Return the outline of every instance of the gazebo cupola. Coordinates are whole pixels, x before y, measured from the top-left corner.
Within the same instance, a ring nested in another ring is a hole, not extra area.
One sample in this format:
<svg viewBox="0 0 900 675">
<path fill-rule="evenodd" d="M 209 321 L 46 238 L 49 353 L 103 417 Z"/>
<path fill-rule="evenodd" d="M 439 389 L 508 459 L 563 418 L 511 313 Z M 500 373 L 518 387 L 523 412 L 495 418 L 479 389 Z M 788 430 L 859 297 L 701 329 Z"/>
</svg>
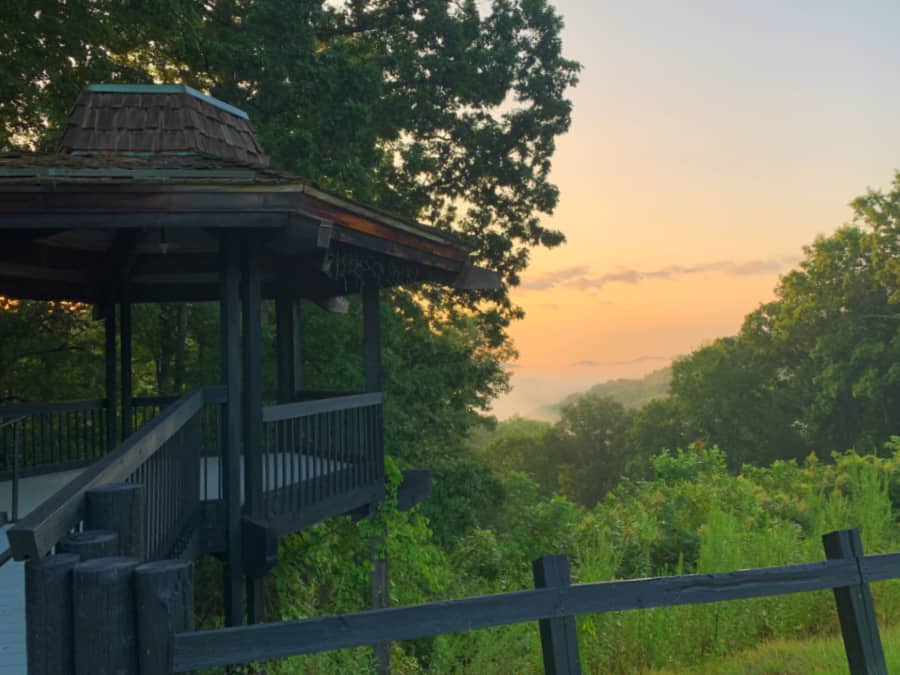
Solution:
<svg viewBox="0 0 900 675">
<path fill-rule="evenodd" d="M 329 192 L 307 181 L 270 169 L 245 112 L 187 87 L 163 85 L 94 85 L 83 91 L 76 102 L 57 154 L 17 153 L 0 156 L 0 295 L 13 298 L 74 301 L 95 304 L 106 325 L 106 398 L 102 405 L 108 433 L 101 457 L 65 488 L 8 532 L 16 558 L 42 558 L 82 517 L 87 490 L 125 479 L 146 485 L 146 512 L 160 519 L 148 525 L 146 552 L 149 557 L 195 556 L 212 551 L 226 559 L 226 622 L 241 623 L 245 578 L 249 621 L 262 618 L 262 579 L 279 536 L 340 513 L 364 511 L 383 496 L 379 288 L 427 281 L 461 289 L 496 288 L 498 275 L 469 263 L 470 246 L 449 233 Z M 218 301 L 223 381 L 184 396 L 140 428 L 132 428 L 131 307 L 134 302 Z M 366 391 L 358 395 L 304 401 L 298 316 L 301 298 L 334 308 L 343 295 L 362 294 Z M 261 379 L 261 302 L 276 300 L 278 405 L 264 406 Z M 221 422 L 212 429 L 188 433 L 211 409 Z M 175 463 L 175 473 L 155 470 L 166 462 Z"/>
</svg>

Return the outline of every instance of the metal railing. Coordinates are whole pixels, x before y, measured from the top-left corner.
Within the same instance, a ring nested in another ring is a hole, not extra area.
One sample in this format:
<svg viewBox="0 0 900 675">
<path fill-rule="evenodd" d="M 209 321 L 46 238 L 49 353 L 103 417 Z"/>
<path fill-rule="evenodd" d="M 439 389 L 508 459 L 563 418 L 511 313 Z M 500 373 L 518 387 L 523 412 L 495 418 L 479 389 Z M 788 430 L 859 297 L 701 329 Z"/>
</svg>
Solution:
<svg viewBox="0 0 900 675">
<path fill-rule="evenodd" d="M 309 507 L 368 486 L 384 484 L 384 463 L 382 413 L 382 395 L 378 392 L 269 406 L 263 408 L 263 447 L 262 470 L 264 509 L 267 517 L 299 512 Z"/>
<path fill-rule="evenodd" d="M 53 495 L 8 531 L 12 554 L 16 559 L 41 558 L 68 532 L 78 527 L 84 515 L 85 497 L 88 491 L 101 486 L 124 481 L 145 483 L 145 510 L 147 515 L 146 552 L 151 559 L 170 555 L 178 539 L 198 515 L 205 487 L 201 481 L 204 438 L 204 419 L 213 419 L 206 408 L 219 406 L 226 398 L 222 387 L 207 387 L 193 390 L 179 398 L 117 447 L 90 466 L 61 490 Z"/>
</svg>

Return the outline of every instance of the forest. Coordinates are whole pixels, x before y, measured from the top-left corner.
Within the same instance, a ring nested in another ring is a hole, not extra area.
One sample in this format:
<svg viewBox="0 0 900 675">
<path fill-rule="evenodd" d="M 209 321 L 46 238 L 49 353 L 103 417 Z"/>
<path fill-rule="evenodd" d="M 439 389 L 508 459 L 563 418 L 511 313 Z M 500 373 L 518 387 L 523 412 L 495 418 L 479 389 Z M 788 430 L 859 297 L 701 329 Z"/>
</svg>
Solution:
<svg viewBox="0 0 900 675">
<path fill-rule="evenodd" d="M 490 402 L 510 385 L 506 364 L 516 356 L 506 328 L 525 316 L 509 297 L 535 248 L 563 245 L 565 235 L 542 224 L 560 199 L 549 173 L 556 139 L 570 127 L 572 106 L 566 92 L 577 83 L 579 65 L 563 56 L 560 17 L 546 0 L 495 0 L 485 12 L 472 0 L 314 2 L 310 0 L 152 0 L 145 2 L 39 0 L 13 4 L 1 13 L 0 148 L 53 150 L 70 106 L 83 86 L 97 81 L 186 83 L 247 110 L 274 165 L 340 192 L 463 234 L 475 243 L 478 262 L 501 272 L 505 288 L 468 297 L 423 287 L 385 292 L 382 303 L 386 447 L 390 485 L 395 493 L 401 468 L 430 467 L 434 494 L 413 512 L 399 512 L 391 498 L 382 507 L 393 604 L 406 604 L 530 587 L 530 560 L 547 553 L 567 553 L 576 582 L 794 563 L 822 559 L 821 533 L 860 526 L 867 552 L 900 551 L 900 172 L 885 191 L 870 190 L 851 200 L 852 221 L 807 245 L 800 265 L 780 278 L 773 299 L 747 314 L 738 333 L 703 346 L 673 363 L 667 395 L 634 405 L 591 392 L 562 401 L 556 423 L 517 418 L 499 423 L 490 415 Z M 817 593 L 727 604 L 614 614 L 578 619 L 586 672 L 629 672 L 692 664 L 772 639 L 836 634 L 837 620 L 829 593 Z M 100 397 L 103 389 L 103 326 L 85 306 L 0 299 L 0 404 Z M 286 619 L 362 610 L 369 603 L 369 535 L 382 524 L 341 517 L 284 539 L 267 591 L 269 616 Z M 138 305 L 134 310 L 134 395 L 167 395 L 219 380 L 218 309 L 211 303 Z M 542 668 L 536 627 L 521 625 L 393 645 L 395 672 L 538 673 Z M 361 307 L 354 297 L 345 316 L 303 304 L 304 384 L 311 389 L 361 389 Z M 372 650 L 360 649 L 269 663 L 269 673 L 352 673 L 372 670 Z M 210 557 L 198 563 L 198 624 L 207 628 L 222 620 L 219 563 Z M 873 587 L 880 620 L 900 622 L 900 585 L 886 581 Z M 265 389 L 276 387 L 274 307 L 264 306 Z"/>
</svg>

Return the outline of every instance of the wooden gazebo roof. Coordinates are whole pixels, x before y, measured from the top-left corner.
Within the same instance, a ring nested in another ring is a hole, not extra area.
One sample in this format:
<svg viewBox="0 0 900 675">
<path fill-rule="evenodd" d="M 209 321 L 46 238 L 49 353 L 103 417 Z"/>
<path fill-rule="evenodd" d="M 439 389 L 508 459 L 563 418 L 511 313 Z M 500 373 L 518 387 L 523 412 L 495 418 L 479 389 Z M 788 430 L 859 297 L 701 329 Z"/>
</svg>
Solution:
<svg viewBox="0 0 900 675">
<path fill-rule="evenodd" d="M 274 297 L 276 284 L 289 284 L 298 296 L 322 299 L 357 292 L 365 282 L 386 286 L 424 281 L 464 288 L 494 288 L 500 283 L 497 274 L 469 263 L 470 247 L 450 233 L 336 195 L 302 179 L 269 169 L 244 112 L 185 87 L 142 85 L 96 85 L 79 96 L 59 154 L 10 154 L 0 157 L 0 296 L 102 302 L 126 299 L 133 301 L 212 300 L 218 298 L 220 232 L 233 227 L 251 233 L 260 247 L 264 297 Z"/>
</svg>

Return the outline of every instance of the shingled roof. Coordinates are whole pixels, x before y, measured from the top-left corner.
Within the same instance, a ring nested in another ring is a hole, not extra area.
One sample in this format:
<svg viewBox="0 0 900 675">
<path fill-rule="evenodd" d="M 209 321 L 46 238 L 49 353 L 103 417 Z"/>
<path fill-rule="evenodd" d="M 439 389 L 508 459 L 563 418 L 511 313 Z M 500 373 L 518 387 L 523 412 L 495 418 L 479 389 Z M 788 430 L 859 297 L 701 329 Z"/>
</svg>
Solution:
<svg viewBox="0 0 900 675">
<path fill-rule="evenodd" d="M 119 85 L 101 84 L 91 86 L 81 92 L 69 119 L 62 143 L 62 152 L 74 154 L 105 154 L 125 156 L 146 155 L 199 155 L 256 167 L 264 167 L 269 164 L 256 138 L 255 131 L 245 112 L 189 87 L 180 85 Z"/>
</svg>

